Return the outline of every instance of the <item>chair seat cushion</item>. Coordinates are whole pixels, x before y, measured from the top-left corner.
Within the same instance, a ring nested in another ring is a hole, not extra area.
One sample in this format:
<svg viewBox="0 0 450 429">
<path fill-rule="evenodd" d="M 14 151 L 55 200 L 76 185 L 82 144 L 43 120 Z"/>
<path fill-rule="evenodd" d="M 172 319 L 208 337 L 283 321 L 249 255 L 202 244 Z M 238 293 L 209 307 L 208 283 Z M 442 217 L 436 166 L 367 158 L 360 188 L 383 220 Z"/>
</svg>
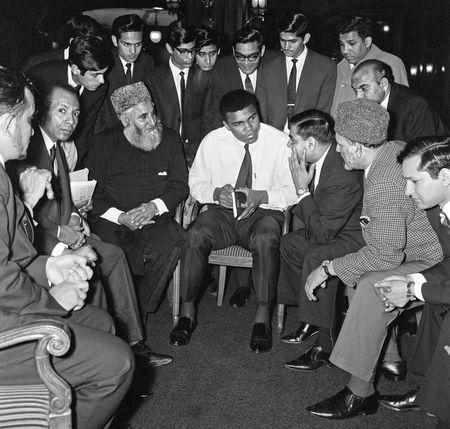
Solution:
<svg viewBox="0 0 450 429">
<path fill-rule="evenodd" d="M 49 393 L 47 389 L 44 385 L 17 385 L 13 386 L 0 386 L 0 428 L 24 428 L 22 429 L 49 428 L 48 418 L 49 412 L 48 406 L 49 402 Z"/>
<path fill-rule="evenodd" d="M 240 246 L 235 244 L 226 248 L 212 251 L 209 257 L 208 263 L 216 265 L 223 265 L 232 266 L 245 267 L 252 268 L 252 253 Z"/>
</svg>

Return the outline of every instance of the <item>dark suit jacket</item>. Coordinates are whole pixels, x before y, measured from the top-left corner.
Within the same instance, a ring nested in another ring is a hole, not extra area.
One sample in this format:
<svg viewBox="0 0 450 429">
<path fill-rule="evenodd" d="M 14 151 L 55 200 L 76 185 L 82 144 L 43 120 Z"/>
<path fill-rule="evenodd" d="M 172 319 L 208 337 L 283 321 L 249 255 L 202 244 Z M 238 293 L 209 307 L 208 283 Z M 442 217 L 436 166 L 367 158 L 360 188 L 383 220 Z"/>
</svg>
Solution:
<svg viewBox="0 0 450 429">
<path fill-rule="evenodd" d="M 28 60 L 24 68 L 24 71 L 27 71 L 35 65 L 49 61 L 58 60 L 64 60 L 64 49 L 58 49 L 56 50 L 50 50 L 37 53 L 31 56 Z"/>
<path fill-rule="evenodd" d="M 96 122 L 95 133 L 97 134 L 120 124 L 120 122 L 114 110 L 110 97 L 115 90 L 126 85 L 125 75 L 121 60 L 116 50 L 113 50 L 114 63 L 107 75 L 108 86 L 108 90 L 106 98 L 101 108 Z M 134 64 L 132 78 L 132 83 L 136 83 L 142 81 L 147 84 L 148 75 L 155 65 L 155 62 L 151 55 L 141 51 L 141 53 Z"/>
<path fill-rule="evenodd" d="M 90 91 L 85 88 L 79 98 L 80 104 L 80 115 L 78 125 L 71 138 L 74 140 L 78 153 L 78 162 L 80 163 L 86 155 L 90 147 L 94 133 L 94 125 L 99 111 L 104 101 L 107 91 L 107 83 L 99 86 L 96 91 Z M 29 70 L 29 74 L 35 81 L 39 89 L 43 85 L 53 82 L 58 83 L 68 84 L 67 70 L 68 64 L 65 60 L 56 60 L 40 64 L 35 66 Z"/>
<path fill-rule="evenodd" d="M 336 64 L 328 58 L 315 52 L 308 48 L 307 54 L 296 92 L 295 112 L 298 113 L 310 109 L 317 109 L 329 113 L 333 98 L 336 81 Z M 283 131 L 287 117 L 287 75 L 285 59 L 285 55 L 281 54 L 266 63 L 263 69 L 266 92 L 267 108 L 266 117 L 263 112 L 262 120 L 268 124 L 277 128 Z"/>
<path fill-rule="evenodd" d="M 183 142 L 185 155 L 189 166 L 192 164 L 194 158 L 201 140 L 207 133 L 206 125 L 208 122 L 208 116 L 211 112 L 212 95 L 212 78 L 210 72 L 204 72 L 194 64 L 189 71 L 186 86 L 184 105 L 184 112 L 185 116 L 184 120 L 187 142 Z M 178 98 L 175 83 L 168 63 L 164 63 L 154 68 L 149 75 L 148 83 L 158 115 L 164 125 L 179 132 L 181 117 Z"/>
<path fill-rule="evenodd" d="M 399 140 L 408 142 L 418 137 L 442 135 L 446 132 L 446 128 L 439 117 L 422 97 L 414 90 L 406 86 L 396 83 L 392 83 L 387 109 L 390 115 L 390 120 L 388 132 L 388 140 Z"/>
<path fill-rule="evenodd" d="M 347 235 L 352 241 L 359 240 L 363 246 L 361 227 L 359 222 L 362 206 L 363 182 L 363 173 L 359 171 L 345 171 L 340 154 L 336 152 L 336 146 L 334 142 L 330 148 L 322 166 L 318 186 L 314 191 L 314 195 L 304 197 L 293 209 L 293 213 L 304 222 L 306 235 L 310 237 L 310 243 L 325 244 L 338 236 L 342 239 Z"/>
<path fill-rule="evenodd" d="M 46 316 L 58 316 L 63 317 L 68 314 L 54 299 L 48 292 L 48 284 L 45 269 L 48 257 L 37 256 L 36 251 L 26 235 L 21 223 L 21 219 L 24 214 L 24 208 L 22 202 L 15 196 L 11 182 L 2 165 L 0 165 L 0 255 L 0 332 Z"/>
</svg>

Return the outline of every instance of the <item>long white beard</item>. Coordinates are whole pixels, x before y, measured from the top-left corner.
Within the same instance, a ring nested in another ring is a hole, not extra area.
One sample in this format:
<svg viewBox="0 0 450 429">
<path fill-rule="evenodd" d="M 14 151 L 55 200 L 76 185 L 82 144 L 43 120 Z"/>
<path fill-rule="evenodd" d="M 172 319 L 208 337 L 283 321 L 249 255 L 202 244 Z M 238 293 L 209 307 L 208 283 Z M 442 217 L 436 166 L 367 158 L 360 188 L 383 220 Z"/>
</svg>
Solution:
<svg viewBox="0 0 450 429">
<path fill-rule="evenodd" d="M 135 126 L 131 136 L 131 144 L 135 147 L 145 151 L 151 151 L 155 149 L 161 142 L 162 138 L 162 126 L 160 122 L 158 122 L 152 127 L 142 131 L 139 131 Z"/>
</svg>

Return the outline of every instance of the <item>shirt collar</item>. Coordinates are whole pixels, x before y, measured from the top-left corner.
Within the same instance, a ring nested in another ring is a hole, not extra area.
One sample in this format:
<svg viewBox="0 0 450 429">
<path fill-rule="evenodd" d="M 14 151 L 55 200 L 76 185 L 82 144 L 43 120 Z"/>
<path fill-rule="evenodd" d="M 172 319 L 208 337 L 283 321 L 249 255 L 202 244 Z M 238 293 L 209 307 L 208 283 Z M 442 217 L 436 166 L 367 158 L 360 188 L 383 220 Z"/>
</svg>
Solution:
<svg viewBox="0 0 450 429">
<path fill-rule="evenodd" d="M 5 167 L 5 162 L 3 157 L 0 153 L 0 162 L 3 167 Z"/>
<path fill-rule="evenodd" d="M 119 54 L 117 54 L 122 64 L 123 69 L 125 72 L 126 74 L 127 69 L 126 64 L 128 64 L 128 62 L 123 59 Z M 130 63 L 131 65 L 131 73 L 133 73 L 134 67 L 134 63 Z"/>
<path fill-rule="evenodd" d="M 307 47 L 305 46 L 302 53 L 297 57 L 296 58 L 290 57 L 285 56 L 286 65 L 287 64 L 292 65 L 292 61 L 293 59 L 297 59 L 298 60 L 296 64 L 302 63 L 305 61 L 307 53 Z"/>
<path fill-rule="evenodd" d="M 172 56 L 169 60 L 169 66 L 173 75 L 176 76 L 180 77 L 180 73 L 182 70 L 185 74 L 185 78 L 186 80 L 189 72 L 189 68 L 180 69 L 176 66 L 175 65 L 172 60 Z"/>
<path fill-rule="evenodd" d="M 387 110 L 388 106 L 389 99 L 390 93 L 391 92 L 389 92 L 382 102 L 381 101 L 380 105 Z"/>
<path fill-rule="evenodd" d="M 63 59 L 66 60 L 69 58 L 69 53 L 70 45 L 64 49 L 63 54 Z"/>
<path fill-rule="evenodd" d="M 448 202 L 446 202 L 441 208 L 442 211 L 444 212 L 448 219 L 449 218 L 450 220 L 450 201 Z"/>
<path fill-rule="evenodd" d="M 51 139 L 41 126 L 39 126 L 39 127 L 41 131 L 42 135 L 47 151 L 50 152 L 50 149 L 55 146 L 55 142 Z"/>
</svg>

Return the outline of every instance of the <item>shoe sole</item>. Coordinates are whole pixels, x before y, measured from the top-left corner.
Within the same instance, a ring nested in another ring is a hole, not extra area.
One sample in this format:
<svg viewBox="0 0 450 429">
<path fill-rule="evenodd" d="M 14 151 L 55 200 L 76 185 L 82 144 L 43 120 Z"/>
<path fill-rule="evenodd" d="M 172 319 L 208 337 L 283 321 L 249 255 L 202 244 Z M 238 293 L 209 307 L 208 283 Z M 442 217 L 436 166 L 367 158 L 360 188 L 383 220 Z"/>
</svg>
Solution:
<svg viewBox="0 0 450 429">
<path fill-rule="evenodd" d="M 155 364 L 151 363 L 150 364 L 152 368 L 156 368 L 167 365 L 173 362 L 173 358 L 172 360 L 164 361 L 165 362 Z"/>
<path fill-rule="evenodd" d="M 315 332 L 309 336 L 307 338 L 300 341 L 295 341 L 283 340 L 282 338 L 282 342 L 285 344 L 298 345 L 303 343 L 319 333 L 318 331 L 316 332 Z"/>
<path fill-rule="evenodd" d="M 380 401 L 378 403 L 384 407 L 397 412 L 401 412 L 416 411 L 420 411 L 420 409 L 418 406 L 414 406 L 406 408 L 398 408 L 384 403 Z"/>
<path fill-rule="evenodd" d="M 313 369 L 304 369 L 296 368 L 289 366 L 288 367 L 285 363 L 284 366 L 286 368 L 295 371 L 305 372 L 309 372 L 317 370 L 323 367 L 333 367 L 334 365 L 330 363 L 325 363 Z"/>
</svg>

